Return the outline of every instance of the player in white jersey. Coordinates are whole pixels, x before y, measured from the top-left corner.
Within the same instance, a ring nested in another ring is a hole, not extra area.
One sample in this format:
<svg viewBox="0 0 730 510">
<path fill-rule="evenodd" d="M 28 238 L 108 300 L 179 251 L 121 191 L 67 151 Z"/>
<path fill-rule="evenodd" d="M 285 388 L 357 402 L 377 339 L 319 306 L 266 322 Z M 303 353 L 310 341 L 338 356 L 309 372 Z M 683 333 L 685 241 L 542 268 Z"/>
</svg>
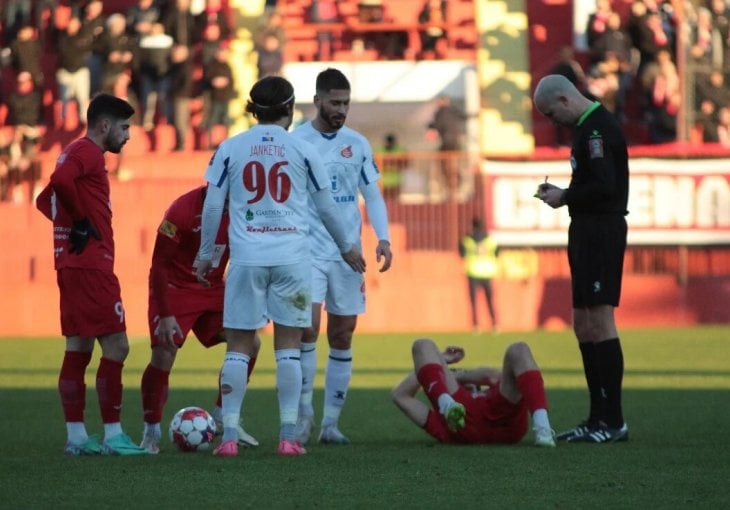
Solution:
<svg viewBox="0 0 730 510">
<path fill-rule="evenodd" d="M 219 456 L 234 456 L 238 454 L 237 427 L 246 389 L 247 364 L 254 351 L 256 330 L 271 320 L 274 324 L 274 343 L 281 428 L 278 453 L 282 455 L 300 455 L 306 452 L 295 438 L 299 397 L 301 389 L 300 340 L 303 329 L 311 324 L 311 255 L 309 250 L 308 199 L 313 201 L 345 262 L 353 273 L 363 273 L 365 266 L 355 235 L 346 231 L 330 192 L 328 179 L 320 158 L 312 146 L 294 138 L 287 132 L 292 120 L 294 97 L 293 86 L 285 78 L 271 76 L 261 79 L 252 87 L 246 110 L 258 120 L 258 125 L 223 142 L 211 159 L 205 175 L 208 185 L 202 216 L 201 245 L 197 265 L 197 277 L 203 283 L 216 255 L 215 239 L 225 202 L 228 197 L 230 259 L 225 291 L 223 324 L 227 341 L 227 350 L 220 376 L 224 428 L 222 442 L 213 452 Z"/>
<path fill-rule="evenodd" d="M 311 203 L 310 218 L 313 264 L 312 293 L 312 327 L 305 330 L 301 348 L 303 381 L 297 436 L 300 442 L 305 443 L 309 440 L 314 422 L 312 399 L 316 364 L 316 341 L 319 334 L 323 301 L 327 311 L 327 333 L 329 344 L 329 356 L 326 368 L 324 406 L 319 438 L 319 443 L 348 444 L 350 440 L 339 431 L 338 422 L 346 397 L 352 373 L 352 338 L 357 322 L 357 316 L 365 311 L 364 275 L 352 271 L 341 261 L 336 244 L 323 225 L 321 216 Z M 338 214 L 345 222 L 347 231 L 357 233 L 359 247 L 362 224 L 359 202 L 359 194 L 364 198 L 368 216 L 378 238 L 376 256 L 381 272 L 388 271 L 392 261 L 389 237 L 387 210 L 377 182 L 380 177 L 369 143 L 365 137 L 344 125 L 349 108 L 351 91 L 349 81 L 339 70 L 329 68 L 317 76 L 315 102 L 317 117 L 294 130 L 294 136 L 311 143 L 316 147 L 326 166 L 333 196 L 338 208 Z"/>
</svg>

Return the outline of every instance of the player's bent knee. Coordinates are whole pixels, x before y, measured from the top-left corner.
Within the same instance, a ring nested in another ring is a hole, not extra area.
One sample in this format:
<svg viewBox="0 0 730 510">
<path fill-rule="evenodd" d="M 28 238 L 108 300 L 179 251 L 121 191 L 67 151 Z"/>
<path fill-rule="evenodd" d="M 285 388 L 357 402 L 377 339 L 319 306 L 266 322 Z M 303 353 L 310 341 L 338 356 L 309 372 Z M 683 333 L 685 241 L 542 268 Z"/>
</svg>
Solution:
<svg viewBox="0 0 730 510">
<path fill-rule="evenodd" d="M 412 353 L 415 354 L 420 353 L 427 349 L 435 349 L 436 347 L 435 343 L 431 339 L 425 338 L 421 338 L 415 340 L 412 345 Z"/>
</svg>

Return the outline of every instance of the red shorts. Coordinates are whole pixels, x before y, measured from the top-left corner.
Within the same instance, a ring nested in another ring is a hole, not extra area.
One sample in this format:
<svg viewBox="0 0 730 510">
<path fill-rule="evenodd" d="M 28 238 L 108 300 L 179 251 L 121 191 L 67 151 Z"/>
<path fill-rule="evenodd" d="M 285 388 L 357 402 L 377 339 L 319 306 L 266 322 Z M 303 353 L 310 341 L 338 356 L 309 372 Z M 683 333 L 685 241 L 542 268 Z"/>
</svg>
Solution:
<svg viewBox="0 0 730 510">
<path fill-rule="evenodd" d="M 450 431 L 444 418 L 437 410 L 430 410 L 424 429 L 427 433 L 441 442 L 448 443 L 494 443 L 511 444 L 519 442 L 524 436 L 528 429 L 528 415 L 526 406 L 523 400 L 515 404 L 508 401 L 499 391 L 499 386 L 495 385 L 485 394 L 472 395 L 467 389 L 461 387 L 452 395 L 455 400 L 463 404 L 466 410 L 465 426 L 457 431 Z"/>
<path fill-rule="evenodd" d="M 62 334 L 67 337 L 76 336 L 88 338 L 97 338 L 103 336 L 126 331 L 125 315 L 122 303 L 119 281 L 113 272 L 83 268 L 62 268 L 57 271 L 57 281 L 60 293 L 60 313 Z"/>
<path fill-rule="evenodd" d="M 171 312 L 175 317 L 183 333 L 183 338 L 175 336 L 175 342 L 178 347 L 183 345 L 188 334 L 192 330 L 202 345 L 209 347 L 222 342 L 223 316 L 224 288 L 215 289 L 188 290 L 184 289 L 168 289 L 167 296 L 171 308 Z M 158 345 L 158 337 L 154 334 L 159 318 L 159 310 L 156 302 L 152 294 L 150 294 L 148 310 L 148 322 L 152 347 Z"/>
</svg>

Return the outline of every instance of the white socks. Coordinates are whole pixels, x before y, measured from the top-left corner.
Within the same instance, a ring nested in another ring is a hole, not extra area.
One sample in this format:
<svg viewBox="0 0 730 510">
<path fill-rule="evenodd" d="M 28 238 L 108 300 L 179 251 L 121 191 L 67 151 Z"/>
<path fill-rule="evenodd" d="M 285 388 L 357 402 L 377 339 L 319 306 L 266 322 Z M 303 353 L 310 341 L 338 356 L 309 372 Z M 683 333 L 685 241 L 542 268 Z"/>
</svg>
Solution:
<svg viewBox="0 0 730 510">
<path fill-rule="evenodd" d="M 67 434 L 67 438 L 68 442 L 78 445 L 85 443 L 88 439 L 88 435 L 85 426 L 84 422 L 66 422 Z"/>
<path fill-rule="evenodd" d="M 336 425 L 338 420 L 346 398 L 352 373 L 352 349 L 341 350 L 337 349 L 330 349 L 328 361 L 325 376 L 325 389 L 324 410 L 322 424 L 323 427 Z"/>
<path fill-rule="evenodd" d="M 437 399 L 439 407 L 439 413 L 445 416 L 450 407 L 456 402 L 451 395 L 447 393 L 443 393 Z"/>
<path fill-rule="evenodd" d="M 232 388 L 230 392 L 221 391 L 222 401 L 223 441 L 238 440 L 238 428 L 240 417 L 241 408 L 247 387 L 247 378 L 248 364 L 250 359 L 248 355 L 232 351 L 228 351 L 225 356 L 223 365 L 221 370 L 220 379 L 221 388 L 228 387 Z"/>
<path fill-rule="evenodd" d="M 550 423 L 548 418 L 548 414 L 546 409 L 538 409 L 533 412 L 532 418 L 533 428 L 536 429 L 545 429 L 550 430 L 551 428 Z"/>
<path fill-rule="evenodd" d="M 300 349 L 281 349 L 275 351 L 276 365 L 276 381 L 278 397 L 281 428 L 280 439 L 294 439 L 296 424 L 298 416 L 300 394 L 302 389 L 302 369 L 300 361 Z"/>
<path fill-rule="evenodd" d="M 302 343 L 301 352 L 302 388 L 299 404 L 299 414 L 304 417 L 313 417 L 314 413 L 312 402 L 313 396 L 314 381 L 316 376 L 317 362 L 316 343 Z"/>
</svg>

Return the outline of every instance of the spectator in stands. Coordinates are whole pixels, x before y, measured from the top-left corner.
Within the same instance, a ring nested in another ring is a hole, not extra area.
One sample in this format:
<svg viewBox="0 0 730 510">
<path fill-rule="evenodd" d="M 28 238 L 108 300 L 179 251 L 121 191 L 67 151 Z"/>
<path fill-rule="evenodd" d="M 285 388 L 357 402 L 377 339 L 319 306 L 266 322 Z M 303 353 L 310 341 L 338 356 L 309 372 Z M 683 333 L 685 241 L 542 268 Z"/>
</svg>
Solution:
<svg viewBox="0 0 730 510">
<path fill-rule="evenodd" d="M 259 79 L 265 76 L 274 75 L 280 75 L 283 64 L 283 50 L 286 39 L 286 34 L 282 22 L 282 17 L 277 11 L 271 11 L 264 17 L 264 21 L 254 29 L 253 37 L 254 43 L 254 49 L 257 53 L 257 59 L 258 75 Z"/>
<path fill-rule="evenodd" d="M 220 25 L 216 23 L 211 23 L 204 26 L 202 32 L 202 39 L 200 53 L 200 58 L 201 66 L 205 69 L 209 64 L 215 60 L 215 56 L 220 45 L 225 43 L 222 37 Z"/>
<path fill-rule="evenodd" d="M 175 151 L 182 151 L 186 149 L 186 137 L 190 127 L 190 101 L 194 94 L 193 66 L 192 53 L 189 47 L 178 43 L 172 48 L 170 75 L 170 94 L 173 105 L 173 123 L 175 131 Z"/>
<path fill-rule="evenodd" d="M 602 62 L 592 66 L 587 76 L 586 89 L 585 95 L 590 99 L 599 101 L 607 110 L 616 115 L 617 97 L 619 86 L 618 77 L 614 68 L 609 64 Z"/>
<path fill-rule="evenodd" d="M 421 44 L 421 58 L 440 58 L 444 56 L 441 41 L 445 42 L 447 37 L 447 32 L 444 25 L 447 20 L 447 0 L 426 0 L 418 16 L 418 22 L 423 25 L 428 25 L 420 32 Z"/>
<path fill-rule="evenodd" d="M 6 202 L 9 198 L 11 185 L 10 180 L 10 150 L 11 140 L 7 138 L 5 131 L 0 130 L 0 202 Z"/>
<path fill-rule="evenodd" d="M 458 156 L 452 153 L 456 151 L 463 151 L 465 147 L 465 124 L 467 117 L 464 112 L 453 104 L 450 97 L 443 95 L 436 97 L 436 109 L 432 120 L 428 127 L 431 132 L 437 134 L 439 141 L 439 151 L 448 153 L 441 156 L 441 161 L 439 181 L 436 186 L 443 192 L 453 193 L 458 185 L 461 174 L 458 167 Z"/>
<path fill-rule="evenodd" d="M 730 147 L 730 107 L 727 106 L 720 109 L 718 116 L 718 122 L 716 126 L 718 136 L 718 140 L 722 145 L 726 147 Z"/>
<path fill-rule="evenodd" d="M 718 35 L 722 48 L 722 52 L 721 56 L 722 60 L 719 64 L 722 68 L 730 63 L 728 52 L 730 51 L 730 7 L 726 0 L 710 0 L 710 7 L 712 18 L 713 29 Z M 718 63 L 714 62 L 715 66 Z"/>
<path fill-rule="evenodd" d="M 174 41 L 172 37 L 165 33 L 163 23 L 155 22 L 148 33 L 142 36 L 139 43 L 139 57 L 140 103 L 142 107 L 142 123 L 145 130 L 149 132 L 153 130 L 158 106 L 160 107 L 160 112 L 168 122 L 172 123 L 171 105 L 169 98 L 171 55 Z"/>
<path fill-rule="evenodd" d="M 586 30 L 587 44 L 589 48 L 593 49 L 597 40 L 604 36 L 608 29 L 608 21 L 610 17 L 614 12 L 612 9 L 610 0 L 596 0 L 596 11 L 589 15 Z"/>
<path fill-rule="evenodd" d="M 228 15 L 228 11 L 224 8 L 222 0 L 207 0 L 205 10 L 201 15 L 201 20 L 198 22 L 201 26 L 206 27 L 213 25 L 217 26 L 220 39 L 226 41 L 230 39 L 232 35 L 232 24 Z"/>
<path fill-rule="evenodd" d="M 374 151 L 380 156 L 380 162 L 381 180 L 384 198 L 396 198 L 399 196 L 403 172 L 408 164 L 407 149 L 398 143 L 395 133 L 387 133 L 384 138 L 382 146 Z"/>
<path fill-rule="evenodd" d="M 207 133 L 208 148 L 215 148 L 216 143 L 213 137 L 213 127 L 217 125 L 230 126 L 229 105 L 231 100 L 235 97 L 235 93 L 232 70 L 228 62 L 229 50 L 227 44 L 221 44 L 218 48 L 214 60 L 204 69 L 203 86 L 208 91 L 207 98 L 204 102 L 204 115 L 203 126 Z"/>
<path fill-rule="evenodd" d="M 547 74 L 557 74 L 566 77 L 579 91 L 584 91 L 586 86 L 586 77 L 581 65 L 575 58 L 574 49 L 570 46 L 564 46 L 559 50 L 556 63 L 552 66 Z M 555 146 L 562 146 L 569 145 L 572 136 L 571 129 L 568 127 L 553 123 L 555 135 Z"/>
<path fill-rule="evenodd" d="M 713 25 L 712 15 L 709 9 L 700 6 L 696 13 L 696 21 L 691 31 L 689 52 L 692 59 L 692 63 L 697 67 L 697 71 L 706 75 L 711 65 L 722 65 L 723 45 L 719 39 L 719 32 L 715 32 Z"/>
<path fill-rule="evenodd" d="M 719 141 L 719 135 L 717 127 L 718 121 L 718 116 L 721 109 L 730 102 L 730 93 L 725 83 L 724 75 L 721 69 L 715 67 L 707 78 L 699 78 L 696 84 L 696 90 L 695 94 L 696 102 L 696 123 L 701 129 L 704 142 L 712 143 Z"/>
<path fill-rule="evenodd" d="M 2 24 L 4 41 L 6 45 L 11 44 L 15 39 L 20 27 L 31 24 L 31 14 L 32 6 L 30 0 L 6 0 L 2 2 Z"/>
<path fill-rule="evenodd" d="M 591 58 L 593 63 L 601 63 L 605 71 L 615 74 L 618 84 L 615 103 L 615 114 L 618 118 L 622 118 L 627 94 L 630 88 L 635 74 L 636 67 L 632 54 L 632 49 L 630 37 L 621 27 L 621 16 L 613 11 L 609 16 L 606 23 L 606 30 L 596 38 L 591 48 Z"/>
<path fill-rule="evenodd" d="M 86 36 L 90 37 L 92 41 L 91 50 L 87 59 L 87 66 L 89 70 L 90 78 L 90 94 L 94 95 L 100 90 L 103 78 L 104 56 L 102 52 L 100 44 L 105 30 L 106 18 L 103 14 L 103 4 L 101 0 L 91 0 L 86 5 L 82 22 L 81 32 Z"/>
<path fill-rule="evenodd" d="M 667 49 L 658 51 L 656 62 L 648 66 L 642 78 L 643 84 L 649 95 L 649 105 L 648 109 L 649 119 L 649 136 L 651 143 L 664 143 L 676 140 L 676 119 L 681 103 L 681 95 L 680 82 L 676 67 L 671 58 L 671 53 Z"/>
<path fill-rule="evenodd" d="M 258 78 L 260 79 L 266 76 L 277 76 L 281 74 L 281 70 L 283 66 L 283 51 L 278 38 L 274 35 L 267 35 L 264 39 L 262 45 L 256 45 L 255 50 L 257 54 L 257 62 Z"/>
<path fill-rule="evenodd" d="M 107 20 L 107 28 L 99 43 L 101 51 L 104 57 L 103 78 L 101 88 L 102 92 L 112 93 L 121 76 L 125 75 L 124 81 L 129 81 L 133 71 L 134 59 L 134 54 L 136 47 L 136 39 L 126 31 L 126 20 L 123 14 L 116 13 L 109 16 Z"/>
<path fill-rule="evenodd" d="M 138 3 L 130 8 L 127 12 L 126 21 L 126 28 L 129 34 L 139 39 L 144 35 L 150 33 L 153 24 L 159 21 L 161 16 L 160 10 L 156 7 L 153 0 L 138 0 Z"/>
<path fill-rule="evenodd" d="M 309 10 L 309 20 L 311 23 L 326 24 L 340 23 L 341 19 L 339 9 L 336 0 L 312 0 Z M 317 36 L 318 50 L 315 59 L 321 61 L 330 60 L 332 54 L 335 37 L 335 33 L 330 30 L 317 30 Z"/>
<path fill-rule="evenodd" d="M 67 108 L 71 99 L 76 99 L 78 116 L 79 120 L 82 124 L 86 123 L 85 115 L 90 101 L 90 73 L 87 63 L 92 48 L 93 40 L 92 33 L 81 31 L 82 23 L 78 17 L 72 17 L 67 25 L 66 30 L 59 35 L 57 48 L 58 60 L 58 66 L 56 72 L 56 79 L 58 86 L 58 95 L 61 101 L 60 122 L 63 126 L 67 119 Z"/>
<path fill-rule="evenodd" d="M 661 50 L 665 50 L 672 51 L 668 34 L 664 30 L 661 14 L 656 10 L 649 10 L 644 1 L 639 0 L 633 3 L 631 7 L 631 13 L 629 21 L 629 32 L 632 38 L 633 44 L 638 50 L 640 55 L 638 74 L 642 74 L 645 66 L 656 60 L 657 53 Z"/>
<path fill-rule="evenodd" d="M 172 37 L 175 45 L 182 45 L 187 47 L 190 51 L 199 38 L 199 32 L 195 18 L 190 9 L 190 0 L 176 0 L 174 5 L 171 5 L 165 13 L 162 19 L 165 28 L 165 32 Z"/>
<path fill-rule="evenodd" d="M 41 65 L 42 48 L 35 28 L 31 24 L 27 24 L 20 27 L 17 33 L 17 36 L 10 46 L 12 66 L 16 73 L 20 73 L 25 71 L 29 72 L 36 86 L 40 88 L 43 84 L 43 75 Z"/>
<path fill-rule="evenodd" d="M 465 127 L 466 116 L 463 111 L 456 107 L 449 96 L 441 95 L 436 98 L 435 104 L 436 108 L 433 118 L 428 128 L 436 132 L 440 142 L 439 151 L 460 151 L 464 149 Z"/>
<path fill-rule="evenodd" d="M 36 85 L 31 74 L 27 71 L 20 71 L 17 76 L 15 88 L 8 97 L 8 124 L 14 127 L 13 135 L 10 150 L 11 160 L 17 160 L 34 150 L 40 139 L 39 127 L 41 123 L 41 112 L 42 105 L 40 89 Z"/>
</svg>

